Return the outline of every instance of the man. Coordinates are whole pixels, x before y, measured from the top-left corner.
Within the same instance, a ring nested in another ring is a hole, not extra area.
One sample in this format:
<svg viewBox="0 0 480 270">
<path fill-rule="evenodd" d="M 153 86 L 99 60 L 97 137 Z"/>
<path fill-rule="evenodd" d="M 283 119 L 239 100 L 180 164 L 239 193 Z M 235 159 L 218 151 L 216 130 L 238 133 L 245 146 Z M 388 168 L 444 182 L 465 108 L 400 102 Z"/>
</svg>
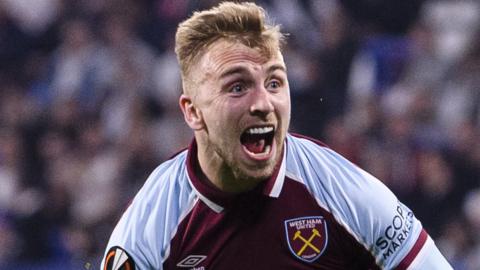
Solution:
<svg viewBox="0 0 480 270">
<path fill-rule="evenodd" d="M 162 164 L 153 172 L 122 217 L 111 236 L 101 269 L 451 269 L 417 219 L 382 183 L 323 145 L 312 140 L 287 133 L 290 117 L 290 99 L 286 68 L 280 48 L 283 38 L 277 26 L 266 25 L 264 10 L 252 3 L 235 4 L 226 2 L 209 10 L 196 13 L 178 27 L 176 38 L 176 51 L 181 68 L 184 92 L 179 101 L 186 122 L 194 130 L 195 138 L 189 148 Z"/>
</svg>

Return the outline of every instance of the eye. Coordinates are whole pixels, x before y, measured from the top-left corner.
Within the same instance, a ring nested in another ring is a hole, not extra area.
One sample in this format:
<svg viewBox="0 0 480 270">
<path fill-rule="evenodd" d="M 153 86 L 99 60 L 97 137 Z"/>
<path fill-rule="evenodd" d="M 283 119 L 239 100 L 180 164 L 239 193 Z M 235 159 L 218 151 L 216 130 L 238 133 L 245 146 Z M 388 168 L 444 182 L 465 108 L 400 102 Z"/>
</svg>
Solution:
<svg viewBox="0 0 480 270">
<path fill-rule="evenodd" d="M 272 89 L 273 90 L 277 89 L 281 87 L 281 83 L 277 80 L 273 80 L 269 82 L 267 86 L 268 89 Z"/>
<path fill-rule="evenodd" d="M 229 92 L 235 94 L 239 94 L 245 91 L 245 86 L 243 84 L 237 83 L 230 87 L 230 88 Z"/>
</svg>

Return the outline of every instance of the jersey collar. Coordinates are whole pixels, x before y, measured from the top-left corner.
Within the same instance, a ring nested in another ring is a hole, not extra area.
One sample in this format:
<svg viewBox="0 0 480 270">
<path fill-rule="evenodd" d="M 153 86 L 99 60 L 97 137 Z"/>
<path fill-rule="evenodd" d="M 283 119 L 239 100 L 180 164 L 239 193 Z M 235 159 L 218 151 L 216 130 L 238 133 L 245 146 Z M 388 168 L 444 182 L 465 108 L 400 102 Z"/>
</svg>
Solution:
<svg viewBox="0 0 480 270">
<path fill-rule="evenodd" d="M 189 147 L 186 162 L 187 174 L 190 182 L 193 188 L 199 196 L 200 199 L 213 210 L 218 213 L 222 212 L 226 208 L 234 202 L 238 196 L 242 196 L 246 194 L 231 194 L 222 191 L 208 181 L 202 180 L 202 177 L 196 173 L 199 170 L 195 170 L 200 167 L 197 156 L 197 144 L 195 139 L 193 139 Z M 278 198 L 281 192 L 284 183 L 286 166 L 285 162 L 286 156 L 286 145 L 284 144 L 282 157 L 275 169 L 271 177 L 267 180 L 261 183 L 256 188 L 246 193 L 260 193 L 266 196 L 274 198 Z"/>
</svg>

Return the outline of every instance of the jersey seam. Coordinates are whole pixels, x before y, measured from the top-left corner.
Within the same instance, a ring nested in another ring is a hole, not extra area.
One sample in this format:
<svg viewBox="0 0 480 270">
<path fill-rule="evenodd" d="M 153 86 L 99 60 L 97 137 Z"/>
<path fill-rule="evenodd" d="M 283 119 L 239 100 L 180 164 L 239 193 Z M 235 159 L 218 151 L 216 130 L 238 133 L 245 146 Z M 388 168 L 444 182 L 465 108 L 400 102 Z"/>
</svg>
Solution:
<svg viewBox="0 0 480 270">
<path fill-rule="evenodd" d="M 165 255 L 163 258 L 162 262 L 162 266 L 168 258 L 169 258 L 171 250 L 170 250 L 173 239 L 176 235 L 178 231 L 179 226 L 199 203 L 200 199 L 197 195 L 194 195 L 194 198 L 191 199 L 191 206 L 187 207 L 185 211 L 181 213 L 176 223 L 175 227 L 171 230 L 169 240 L 166 246 L 164 247 L 165 251 Z"/>
</svg>

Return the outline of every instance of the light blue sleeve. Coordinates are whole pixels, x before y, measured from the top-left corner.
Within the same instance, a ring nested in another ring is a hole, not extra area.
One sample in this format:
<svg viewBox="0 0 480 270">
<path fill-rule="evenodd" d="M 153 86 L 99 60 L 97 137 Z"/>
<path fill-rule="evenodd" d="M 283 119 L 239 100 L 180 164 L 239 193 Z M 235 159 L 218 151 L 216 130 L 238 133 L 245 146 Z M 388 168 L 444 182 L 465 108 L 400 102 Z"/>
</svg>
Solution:
<svg viewBox="0 0 480 270">
<path fill-rule="evenodd" d="M 421 258 L 410 252 L 413 250 L 417 252 L 425 250 L 417 244 L 422 234 L 426 235 L 420 222 L 409 208 L 401 203 L 391 191 L 379 180 L 350 162 L 329 148 L 323 147 L 308 139 L 289 137 L 287 175 L 305 184 L 320 206 L 328 211 L 334 216 L 338 223 L 372 254 L 379 266 L 384 269 L 394 269 L 402 263 L 407 256 L 411 256 Z M 433 248 L 426 250 L 425 256 L 434 258 L 443 257 L 438 251 L 432 241 Z M 450 269 L 448 268 L 429 268 L 422 269 Z M 414 250 L 415 244 L 418 250 Z M 428 241 L 432 240 L 427 236 Z"/>
<path fill-rule="evenodd" d="M 157 168 L 147 180 L 145 184 L 135 197 L 131 204 L 123 214 L 113 231 L 110 237 L 102 263 L 101 268 L 103 270 L 105 261 L 109 251 L 113 247 L 119 247 L 126 251 L 133 261 L 135 265 L 136 269 L 155 269 L 162 270 L 162 258 L 159 257 L 161 245 L 156 241 L 163 238 L 164 230 L 155 229 L 156 218 L 158 205 L 155 198 L 151 196 L 154 191 L 160 194 L 159 180 L 161 180 L 162 168 Z"/>
<path fill-rule="evenodd" d="M 147 270 L 162 270 L 163 264 L 170 254 L 170 243 L 182 219 L 192 208 L 196 201 L 196 197 L 190 185 L 186 174 L 185 163 L 186 153 L 181 153 L 173 160 L 168 161 L 159 166 L 149 177 L 119 221 L 114 229 L 107 246 L 105 255 L 102 261 L 102 268 L 108 252 L 112 247 L 119 247 L 125 250 L 135 263 L 136 269 Z"/>
<path fill-rule="evenodd" d="M 152 260 L 154 251 L 151 250 L 146 241 L 145 232 L 140 226 L 141 222 L 131 222 L 135 220 L 142 220 L 143 216 L 137 215 L 140 213 L 130 206 L 124 214 L 115 228 L 110 238 L 100 269 L 103 270 L 105 261 L 109 251 L 115 247 L 119 247 L 126 251 L 135 265 L 135 269 L 155 269 L 162 270 L 162 264 L 153 265 Z"/>
</svg>

